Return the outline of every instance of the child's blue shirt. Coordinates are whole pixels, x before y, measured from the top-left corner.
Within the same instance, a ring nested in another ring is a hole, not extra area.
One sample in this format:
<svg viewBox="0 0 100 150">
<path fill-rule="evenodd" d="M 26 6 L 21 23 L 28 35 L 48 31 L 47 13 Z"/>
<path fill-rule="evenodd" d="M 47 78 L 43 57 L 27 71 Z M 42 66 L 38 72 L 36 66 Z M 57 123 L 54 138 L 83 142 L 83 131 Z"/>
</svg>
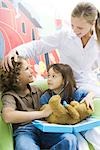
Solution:
<svg viewBox="0 0 100 150">
<path fill-rule="evenodd" d="M 86 98 L 86 96 L 88 93 L 89 92 L 83 89 L 78 88 L 80 89 L 75 90 L 72 96 L 72 99 L 77 101 L 80 102 L 85 96 Z M 51 96 L 47 91 L 41 96 L 40 101 L 40 105 L 42 105 L 47 104 L 49 100 L 51 97 Z M 65 101 L 64 99 L 63 101 Z M 67 100 L 67 99 L 66 98 L 66 100 Z"/>
</svg>

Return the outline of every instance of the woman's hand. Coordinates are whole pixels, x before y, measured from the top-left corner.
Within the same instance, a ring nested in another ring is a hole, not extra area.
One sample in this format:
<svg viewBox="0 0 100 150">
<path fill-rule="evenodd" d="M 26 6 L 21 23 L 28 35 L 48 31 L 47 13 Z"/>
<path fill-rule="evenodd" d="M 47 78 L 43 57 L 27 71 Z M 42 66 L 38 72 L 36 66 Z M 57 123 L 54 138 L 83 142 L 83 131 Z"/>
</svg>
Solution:
<svg viewBox="0 0 100 150">
<path fill-rule="evenodd" d="M 11 50 L 8 54 L 9 55 L 6 55 L 2 61 L 2 66 L 5 71 L 7 71 L 5 70 L 9 71 L 11 66 L 12 69 L 13 67 L 11 59 L 13 56 L 14 58 L 15 63 L 17 60 L 18 55 L 16 49 Z"/>
<path fill-rule="evenodd" d="M 94 109 L 93 101 L 94 95 L 91 91 L 88 95 L 87 93 L 87 96 L 80 101 L 80 103 L 85 102 L 87 106 L 87 108 L 91 108 L 93 111 Z"/>
<path fill-rule="evenodd" d="M 94 110 L 93 99 L 86 99 L 84 100 L 87 106 L 88 109 L 89 107 L 93 110 Z"/>
</svg>

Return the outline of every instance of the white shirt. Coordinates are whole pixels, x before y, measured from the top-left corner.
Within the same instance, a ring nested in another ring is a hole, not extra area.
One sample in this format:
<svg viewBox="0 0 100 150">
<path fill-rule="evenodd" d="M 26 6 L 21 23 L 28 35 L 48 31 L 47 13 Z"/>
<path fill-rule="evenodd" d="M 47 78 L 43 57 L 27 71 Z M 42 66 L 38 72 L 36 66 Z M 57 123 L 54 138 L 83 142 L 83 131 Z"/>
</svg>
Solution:
<svg viewBox="0 0 100 150">
<path fill-rule="evenodd" d="M 91 80 L 95 80 L 94 77 L 92 79 L 92 73 L 93 75 L 92 68 L 93 66 L 98 59 L 99 53 L 100 50 L 94 37 L 95 36 L 92 36 L 84 48 L 83 47 L 81 40 L 76 35 L 68 33 L 64 31 L 59 31 L 61 32 L 58 32 L 54 35 L 45 37 L 40 40 L 36 41 L 32 41 L 28 43 L 22 45 L 16 48 L 20 56 L 26 57 L 28 58 L 33 57 L 36 55 L 38 55 L 49 52 L 53 49 L 55 48 L 59 50 L 60 55 L 61 63 L 69 64 L 72 68 L 74 72 L 75 77 L 78 84 L 85 83 L 90 83 L 94 82 Z"/>
</svg>

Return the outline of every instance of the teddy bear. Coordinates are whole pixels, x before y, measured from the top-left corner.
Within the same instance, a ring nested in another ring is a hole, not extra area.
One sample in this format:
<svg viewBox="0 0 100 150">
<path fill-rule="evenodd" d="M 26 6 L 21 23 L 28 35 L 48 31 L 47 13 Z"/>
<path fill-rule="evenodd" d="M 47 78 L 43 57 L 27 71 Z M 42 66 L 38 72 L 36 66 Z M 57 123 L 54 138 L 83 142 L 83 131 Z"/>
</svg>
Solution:
<svg viewBox="0 0 100 150">
<path fill-rule="evenodd" d="M 61 104 L 61 99 L 60 95 L 55 95 L 51 97 L 48 104 L 43 105 L 41 108 L 42 111 L 44 108 L 45 107 L 48 105 L 50 106 L 53 112 L 52 113 L 49 117 L 45 118 L 46 121 L 50 123 L 61 124 L 74 124 L 78 123 L 83 120 L 90 116 L 93 112 L 94 111 L 90 108 L 88 108 L 87 109 L 86 104 L 85 102 L 80 103 L 76 101 L 72 100 L 74 101 L 71 101 L 71 103 L 66 105 L 65 106 Z"/>
</svg>

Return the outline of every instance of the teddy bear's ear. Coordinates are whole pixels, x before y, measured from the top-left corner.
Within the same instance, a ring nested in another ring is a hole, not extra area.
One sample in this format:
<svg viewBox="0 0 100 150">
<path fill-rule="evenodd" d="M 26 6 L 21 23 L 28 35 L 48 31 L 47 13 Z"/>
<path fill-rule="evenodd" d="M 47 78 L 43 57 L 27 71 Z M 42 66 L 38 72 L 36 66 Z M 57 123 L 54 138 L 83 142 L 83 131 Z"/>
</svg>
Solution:
<svg viewBox="0 0 100 150">
<path fill-rule="evenodd" d="M 50 98 L 61 99 L 60 95 L 54 95 Z"/>
<path fill-rule="evenodd" d="M 60 95 L 55 95 L 51 97 L 49 101 L 49 105 L 51 103 L 60 103 L 61 102 L 61 98 Z"/>
<path fill-rule="evenodd" d="M 80 105 L 79 102 L 78 102 L 74 100 L 70 102 L 71 106 L 76 107 L 74 106 L 79 106 Z"/>
</svg>

